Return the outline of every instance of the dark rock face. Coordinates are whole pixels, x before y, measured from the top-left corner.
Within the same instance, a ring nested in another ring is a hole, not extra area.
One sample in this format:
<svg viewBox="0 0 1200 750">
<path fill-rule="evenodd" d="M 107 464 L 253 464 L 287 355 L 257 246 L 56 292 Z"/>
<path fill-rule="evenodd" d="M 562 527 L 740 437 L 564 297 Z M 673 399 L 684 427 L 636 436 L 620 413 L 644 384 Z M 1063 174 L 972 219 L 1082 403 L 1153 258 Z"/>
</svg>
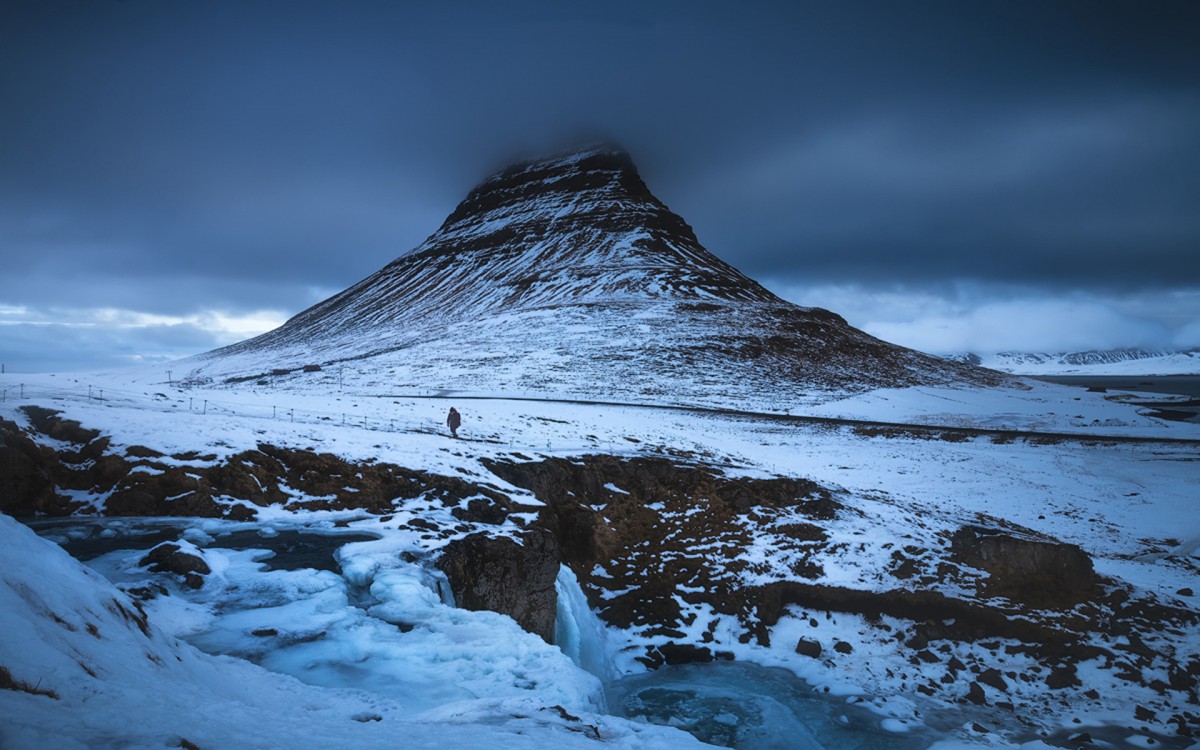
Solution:
<svg viewBox="0 0 1200 750">
<path fill-rule="evenodd" d="M 795 648 L 795 653 L 812 658 L 819 658 L 822 653 L 822 645 L 817 641 L 805 638 L 800 638 Z"/>
<path fill-rule="evenodd" d="M 1087 599 L 1092 593 L 1096 580 L 1091 560 L 1079 547 L 1053 540 L 1023 537 L 996 530 L 967 525 L 954 534 L 951 544 L 952 559 L 990 573 L 981 593 L 991 596 L 1002 596 L 1036 606 L 1067 608 Z"/>
<path fill-rule="evenodd" d="M 56 485 L 43 464 L 46 459 L 42 448 L 24 435 L 15 423 L 0 419 L 0 511 L 17 516 L 41 513 L 63 514 L 71 512 L 73 505 L 67 498 L 58 494 Z"/>
<path fill-rule="evenodd" d="M 726 661 L 734 661 L 734 654 L 727 651 L 714 651 L 708 647 L 685 643 L 668 642 L 664 644 L 648 647 L 644 655 L 635 658 L 650 669 L 656 669 L 665 665 L 676 665 L 698 663 L 710 663 L 717 660 Z"/>
<path fill-rule="evenodd" d="M 493 537 L 479 532 L 450 543 L 443 550 L 437 565 L 447 576 L 458 606 L 470 610 L 488 610 L 511 616 L 523 629 L 540 636 L 549 643 L 553 641 L 557 604 L 555 584 L 561 560 L 558 545 L 553 535 L 544 529 L 534 528 L 521 536 L 519 542 L 507 537 Z"/>
<path fill-rule="evenodd" d="M 724 612 L 743 612 L 749 606 L 747 592 L 736 586 L 732 576 L 752 566 L 739 553 L 773 517 L 799 513 L 813 520 L 832 520 L 841 507 L 827 490 L 807 480 L 728 478 L 711 469 L 680 465 L 667 459 L 639 458 L 624 460 L 609 456 L 589 456 L 574 460 L 556 459 L 526 463 L 490 463 L 489 468 L 504 480 L 532 491 L 546 506 L 539 523 L 555 532 L 565 561 L 572 567 L 586 591 L 591 587 L 628 592 L 604 600 L 601 610 L 606 620 L 621 627 L 661 622 L 664 635 L 683 637 L 669 625 L 681 616 L 676 583 L 684 582 L 700 591 L 683 594 L 685 600 L 701 600 Z M 782 552 L 795 557 L 794 572 L 799 576 L 820 575 L 820 568 L 806 556 L 826 538 L 823 530 L 816 525 L 791 521 L 779 527 L 775 539 Z M 607 570 L 602 583 L 592 575 L 597 562 Z M 712 552 L 714 542 L 721 551 Z M 710 552 L 695 551 L 706 546 Z"/>
<path fill-rule="evenodd" d="M 178 544 L 162 543 L 153 548 L 139 561 L 139 565 L 156 572 L 169 572 L 181 576 L 186 585 L 194 589 L 202 587 L 204 583 L 204 576 L 210 573 L 211 569 L 202 557 L 182 550 Z"/>
</svg>

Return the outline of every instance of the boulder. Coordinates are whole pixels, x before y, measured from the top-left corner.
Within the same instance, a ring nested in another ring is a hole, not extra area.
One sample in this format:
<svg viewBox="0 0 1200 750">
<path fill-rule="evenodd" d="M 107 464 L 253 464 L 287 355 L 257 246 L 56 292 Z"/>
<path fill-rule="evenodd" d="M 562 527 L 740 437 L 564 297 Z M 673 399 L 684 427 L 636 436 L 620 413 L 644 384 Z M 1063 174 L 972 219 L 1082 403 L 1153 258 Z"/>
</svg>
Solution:
<svg viewBox="0 0 1200 750">
<path fill-rule="evenodd" d="M 1091 560 L 1079 547 L 1032 534 L 1024 535 L 976 526 L 964 526 L 952 536 L 950 551 L 952 560 L 988 572 L 988 577 L 981 582 L 980 593 L 986 596 L 1001 596 L 1033 606 L 1049 608 L 1068 608 L 1088 599 L 1092 594 L 1096 579 Z"/>
<path fill-rule="evenodd" d="M 974 681 L 970 683 L 967 694 L 965 696 L 964 700 L 977 705 L 987 705 L 986 695 L 981 686 L 978 682 Z"/>
<path fill-rule="evenodd" d="M 1074 687 L 1081 684 L 1078 678 L 1075 664 L 1067 663 L 1052 669 L 1045 679 L 1045 683 L 1049 689 L 1058 690 Z"/>
<path fill-rule="evenodd" d="M 795 653 L 813 658 L 819 658 L 822 653 L 822 647 L 819 641 L 806 638 L 800 638 L 795 648 Z"/>
<path fill-rule="evenodd" d="M 203 576 L 210 573 L 211 569 L 201 556 L 185 550 L 178 544 L 164 542 L 151 549 L 139 562 L 140 566 L 147 567 L 156 572 L 169 572 L 181 576 L 185 584 L 194 589 L 202 587 L 204 583 Z"/>
<path fill-rule="evenodd" d="M 979 683 L 990 686 L 998 690 L 1007 692 L 1008 688 L 1007 684 L 997 669 L 993 668 L 989 668 L 979 675 L 977 679 Z"/>
<path fill-rule="evenodd" d="M 494 537 L 480 532 L 454 541 L 445 547 L 437 564 L 447 577 L 458 606 L 470 610 L 488 610 L 511 616 L 524 630 L 538 635 L 552 643 L 557 609 L 557 595 L 555 584 L 561 561 L 558 545 L 552 532 L 539 528 L 534 528 L 522 535 L 519 542 L 510 537 Z"/>
</svg>

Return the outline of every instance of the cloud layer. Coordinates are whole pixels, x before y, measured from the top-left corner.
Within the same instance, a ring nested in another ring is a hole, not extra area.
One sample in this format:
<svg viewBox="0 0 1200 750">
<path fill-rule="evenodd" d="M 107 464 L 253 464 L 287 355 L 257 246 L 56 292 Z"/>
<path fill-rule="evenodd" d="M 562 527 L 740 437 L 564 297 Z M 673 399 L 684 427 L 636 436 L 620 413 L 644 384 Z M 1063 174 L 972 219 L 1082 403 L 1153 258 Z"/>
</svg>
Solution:
<svg viewBox="0 0 1200 750">
<path fill-rule="evenodd" d="M 836 310 L 852 324 L 882 339 L 934 354 L 987 353 L 1014 351 L 1055 353 L 1101 349 L 1136 348 L 1161 351 L 1200 347 L 1200 291 L 1167 293 L 1157 292 L 1101 295 L 1081 292 L 1064 294 L 1051 288 L 994 284 L 961 283 L 926 287 L 851 285 L 806 285 L 769 284 L 777 294 L 800 304 Z"/>
<path fill-rule="evenodd" d="M 185 0 L 15 1 L 0 11 L 0 215 L 1 305 L 79 311 L 112 309 L 205 322 L 216 311 L 242 317 L 263 309 L 287 316 L 373 272 L 429 235 L 475 182 L 513 156 L 551 149 L 583 132 L 604 134 L 627 144 L 652 189 L 695 227 L 702 243 L 746 272 L 790 285 L 862 285 L 877 290 L 970 284 L 1035 288 L 1051 299 L 1141 295 L 1150 307 L 1133 317 L 1162 322 L 1173 313 L 1153 299 L 1200 288 L 1200 47 L 1200 6 L 1187 0 L 1138 3 L 890 1 L 729 4 L 712 2 L 488 3 L 292 2 Z M 5 340 L 2 354 L 62 335 L 62 351 L 142 350 L 126 329 L 94 319 L 90 331 L 112 337 L 104 346 L 85 347 L 67 326 L 42 327 L 40 337 Z M 1096 310 L 1083 306 L 1056 311 L 1080 316 L 1079 331 L 1102 330 Z M 172 350 L 205 345 L 182 327 Z M 978 299 L 971 310 L 1005 301 Z M 1191 322 L 1164 322 L 1173 333 Z"/>
</svg>

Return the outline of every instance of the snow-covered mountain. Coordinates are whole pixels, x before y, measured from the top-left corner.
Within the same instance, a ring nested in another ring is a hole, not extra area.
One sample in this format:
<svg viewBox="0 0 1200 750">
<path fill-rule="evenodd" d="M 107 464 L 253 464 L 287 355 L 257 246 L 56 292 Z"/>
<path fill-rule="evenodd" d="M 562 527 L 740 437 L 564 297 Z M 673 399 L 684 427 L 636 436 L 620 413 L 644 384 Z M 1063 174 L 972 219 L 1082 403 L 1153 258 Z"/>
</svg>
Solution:
<svg viewBox="0 0 1200 750">
<path fill-rule="evenodd" d="M 273 370 L 298 370 L 306 365 L 340 365 L 358 386 L 434 387 L 473 392 L 546 395 L 587 393 L 590 397 L 749 406 L 786 402 L 813 403 L 876 388 L 961 383 L 993 386 L 1005 378 L 963 363 L 951 363 L 875 339 L 827 310 L 797 306 L 779 298 L 703 248 L 690 227 L 649 191 L 627 154 L 610 147 L 591 147 L 510 167 L 479 184 L 428 240 L 352 287 L 296 315 L 277 330 L 189 360 L 192 379 L 218 383 L 256 379 Z"/>
<path fill-rule="evenodd" d="M 1075 352 L 1041 353 L 1012 351 L 981 355 L 973 353 L 966 353 L 949 357 L 953 360 L 1006 372 L 1025 375 L 1155 375 L 1200 374 L 1200 349 L 1178 350 L 1113 349 Z"/>
</svg>

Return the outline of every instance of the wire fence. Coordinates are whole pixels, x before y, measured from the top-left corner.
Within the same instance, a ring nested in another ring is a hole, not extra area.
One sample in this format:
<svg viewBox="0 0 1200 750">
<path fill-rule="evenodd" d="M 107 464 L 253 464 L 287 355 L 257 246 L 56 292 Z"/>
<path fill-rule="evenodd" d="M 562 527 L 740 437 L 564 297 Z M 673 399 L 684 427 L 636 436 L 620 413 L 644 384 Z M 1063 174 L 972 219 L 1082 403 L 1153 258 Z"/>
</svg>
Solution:
<svg viewBox="0 0 1200 750">
<path fill-rule="evenodd" d="M 279 398 L 267 398 L 255 391 L 238 401 L 210 397 L 211 393 L 198 392 L 194 389 L 176 383 L 162 390 L 134 390 L 87 384 L 52 386 L 41 384 L 16 383 L 0 385 L 0 405 L 42 405 L 46 402 L 64 402 L 176 415 L 217 416 L 388 433 L 450 436 L 448 428 L 440 419 L 414 413 L 410 401 L 424 400 L 451 401 L 442 389 L 420 389 L 414 394 L 392 395 L 343 393 L 329 396 L 359 402 L 373 401 L 369 409 L 356 402 L 339 411 L 328 411 L 289 399 L 304 400 L 306 395 L 280 391 L 269 394 Z M 511 450 L 539 453 L 602 451 L 611 455 L 630 456 L 659 455 L 657 451 L 639 447 L 620 438 L 550 434 L 544 440 L 478 429 L 478 424 L 461 429 L 464 441 L 502 446 Z M 394 409 L 382 404 L 389 400 Z"/>
</svg>

